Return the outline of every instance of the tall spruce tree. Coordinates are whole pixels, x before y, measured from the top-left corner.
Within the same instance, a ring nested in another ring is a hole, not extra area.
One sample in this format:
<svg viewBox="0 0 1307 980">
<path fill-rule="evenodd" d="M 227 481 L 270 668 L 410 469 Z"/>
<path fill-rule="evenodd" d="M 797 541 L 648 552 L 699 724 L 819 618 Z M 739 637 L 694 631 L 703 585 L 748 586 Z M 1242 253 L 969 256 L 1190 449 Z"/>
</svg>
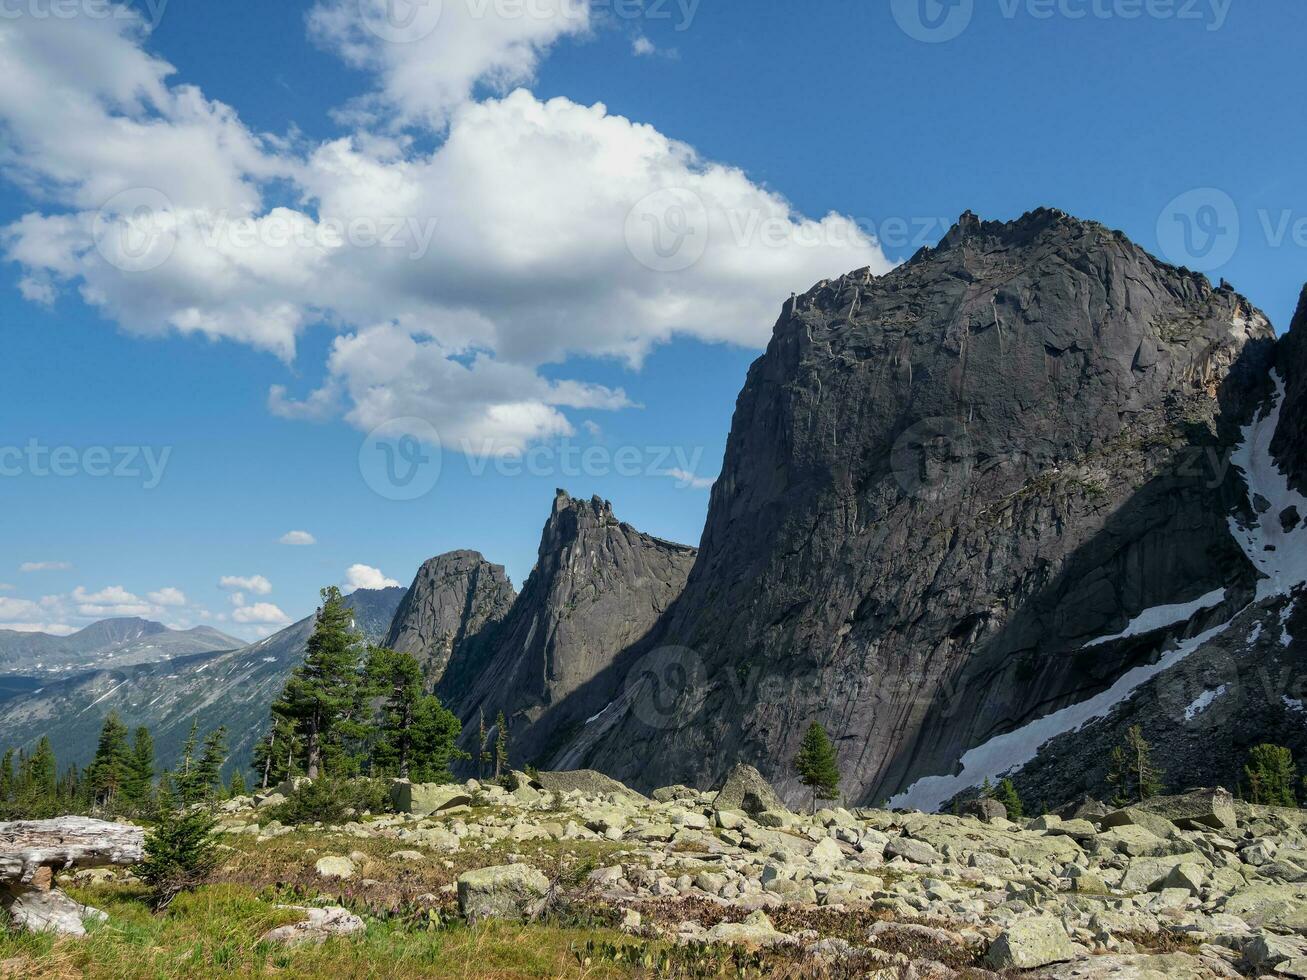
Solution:
<svg viewBox="0 0 1307 980">
<path fill-rule="evenodd" d="M 130 781 L 131 757 L 128 742 L 128 730 L 116 711 L 110 711 L 103 724 L 94 758 L 89 770 L 89 781 L 95 804 L 98 808 L 115 813 L 120 802 L 119 797 L 125 785 Z"/>
<path fill-rule="evenodd" d="M 817 799 L 830 800 L 837 798 L 839 784 L 841 777 L 834 748 L 824 727 L 813 721 L 805 733 L 793 766 L 800 777 L 800 782 L 811 789 L 812 810 L 815 814 Z"/>
<path fill-rule="evenodd" d="M 485 722 L 484 708 L 479 708 L 478 765 L 478 779 L 484 779 L 486 771 L 492 761 L 492 754 L 490 749 L 489 734 Z"/>
<path fill-rule="evenodd" d="M 143 725 L 137 727 L 133 735 L 128 772 L 128 778 L 124 786 L 125 801 L 134 813 L 139 814 L 149 812 L 153 805 L 153 788 L 155 773 L 155 752 L 153 739 L 148 727 Z"/>
<path fill-rule="evenodd" d="M 313 633 L 308 642 L 305 660 L 293 673 L 273 711 L 293 721 L 296 733 L 303 740 L 306 776 L 318 779 L 329 757 L 341 762 L 343 746 L 339 738 L 346 730 L 360 703 L 359 639 L 352 627 L 353 615 L 337 587 L 322 590 L 322 604 Z"/>
<path fill-rule="evenodd" d="M 420 665 L 411 655 L 382 648 L 373 648 L 369 651 L 365 673 L 373 693 L 382 698 L 373 756 L 375 773 L 379 775 L 393 775 L 403 779 L 410 778 L 414 755 L 414 723 L 417 707 L 423 697 L 423 677 Z"/>
<path fill-rule="evenodd" d="M 1118 806 L 1125 806 L 1146 800 L 1159 794 L 1162 788 L 1162 772 L 1152 762 L 1151 747 L 1144 737 L 1140 725 L 1128 727 L 1124 743 L 1113 750 L 1110 756 L 1107 781 L 1115 792 L 1114 801 Z"/>
<path fill-rule="evenodd" d="M 1295 789 L 1297 782 L 1297 771 L 1289 748 L 1270 744 L 1260 744 L 1250 749 L 1248 762 L 1244 771 L 1252 803 L 1273 806 L 1297 807 Z"/>
<path fill-rule="evenodd" d="M 199 801 L 212 801 L 221 796 L 224 790 L 221 775 L 221 771 L 227 759 L 226 744 L 227 730 L 225 726 L 221 726 L 205 736 L 201 754 L 194 767 L 194 787 L 199 796 Z"/>
<path fill-rule="evenodd" d="M 14 751 L 11 747 L 4 754 L 0 762 L 0 807 L 6 806 L 13 800 L 15 779 L 14 764 Z"/>
<path fill-rule="evenodd" d="M 1014 821 L 1022 819 L 1023 815 L 1023 806 L 1014 784 L 1010 778 L 1003 778 L 993 794 L 993 798 L 1004 805 L 1009 820 Z"/>
<path fill-rule="evenodd" d="M 300 775 L 298 760 L 301 755 L 301 745 L 292 719 L 273 711 L 270 728 L 253 749 L 251 767 L 255 773 L 260 787 L 265 790 L 272 786 Z"/>
<path fill-rule="evenodd" d="M 509 753 L 510 739 L 507 723 L 502 709 L 498 714 L 496 720 L 496 734 L 494 756 L 494 778 L 497 780 L 510 769 Z"/>
</svg>

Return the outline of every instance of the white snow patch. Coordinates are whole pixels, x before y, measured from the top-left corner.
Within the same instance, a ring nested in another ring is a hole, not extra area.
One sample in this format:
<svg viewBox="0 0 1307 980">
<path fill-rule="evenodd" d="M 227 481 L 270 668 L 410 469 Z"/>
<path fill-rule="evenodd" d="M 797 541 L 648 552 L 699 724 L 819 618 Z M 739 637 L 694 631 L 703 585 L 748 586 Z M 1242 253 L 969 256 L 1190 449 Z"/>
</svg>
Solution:
<svg viewBox="0 0 1307 980">
<path fill-rule="evenodd" d="M 84 712 L 95 705 L 101 702 L 113 694 L 117 690 L 127 682 L 125 679 L 117 684 L 107 692 L 86 706 L 79 714 Z"/>
<path fill-rule="evenodd" d="M 1281 695 L 1281 702 L 1290 710 L 1300 713 L 1304 711 L 1306 706 L 1302 700 L 1289 698 L 1287 695 Z"/>
<path fill-rule="evenodd" d="M 1264 630 L 1263 623 L 1259 621 L 1254 626 L 1249 635 L 1248 642 L 1249 647 L 1255 646 L 1261 638 Z"/>
<path fill-rule="evenodd" d="M 1234 516 L 1229 519 L 1231 533 L 1254 565 L 1265 577 L 1258 585 L 1258 600 L 1291 592 L 1294 587 L 1307 581 L 1307 498 L 1290 488 L 1287 477 L 1271 455 L 1270 446 L 1278 427 L 1285 393 L 1285 384 L 1277 372 L 1272 376 L 1276 387 L 1274 407 L 1266 416 L 1256 419 L 1244 429 L 1244 439 L 1231 461 L 1245 476 L 1252 500 L 1258 494 L 1271 505 L 1251 527 L 1242 527 Z M 1286 532 L 1280 520 L 1280 514 L 1290 507 L 1296 507 L 1305 520 L 1292 531 Z"/>
<path fill-rule="evenodd" d="M 1282 629 L 1281 636 L 1281 642 L 1284 647 L 1290 647 L 1293 642 L 1293 638 L 1288 628 L 1288 623 L 1295 611 L 1297 603 L 1296 600 L 1290 602 L 1281 613 L 1280 624 Z"/>
<path fill-rule="evenodd" d="M 1216 700 L 1225 694 L 1227 690 L 1227 685 L 1223 684 L 1214 690 L 1205 691 L 1185 708 L 1184 717 L 1186 721 L 1190 721 L 1205 710 Z"/>
<path fill-rule="evenodd" d="M 1264 578 L 1258 584 L 1256 601 L 1289 593 L 1307 580 L 1307 499 L 1289 487 L 1287 478 L 1271 455 L 1270 446 L 1277 429 L 1285 393 L 1284 381 L 1274 372 L 1276 391 L 1272 410 L 1244 427 L 1242 441 L 1231 461 L 1246 477 L 1251 502 L 1257 494 L 1271 505 L 1250 527 L 1243 527 L 1234 515 L 1229 518 L 1230 533 Z M 959 761 L 960 772 L 948 776 L 924 776 L 890 801 L 890 806 L 934 810 L 959 793 L 1022 767 L 1033 759 L 1041 746 L 1054 737 L 1072 731 L 1107 714 L 1146 681 L 1176 665 L 1188 655 L 1225 632 L 1243 610 L 1229 621 L 1183 642 L 1164 654 L 1155 664 L 1138 666 L 1120 676 L 1111 688 L 1087 700 L 1052 713 L 967 751 Z M 1093 641 L 1088 647 L 1145 631 L 1145 624 L 1156 622 L 1152 630 L 1185 621 L 1213 597 L 1207 596 L 1181 618 L 1164 621 L 1194 603 L 1151 609 L 1135 619 L 1122 635 Z M 1305 518 L 1295 530 L 1286 533 L 1279 515 L 1292 506 Z M 1304 711 L 1304 703 L 1284 696 L 1282 700 L 1291 710 Z"/>
<path fill-rule="evenodd" d="M 585 725 L 588 725 L 602 717 L 605 714 L 617 703 L 616 700 L 611 702 L 597 713 L 586 720 Z"/>
<path fill-rule="evenodd" d="M 1144 611 L 1132 621 L 1123 632 L 1093 640 L 1085 645 L 1085 649 L 1114 641 L 1144 634 L 1187 622 L 1197 612 L 1219 605 L 1226 597 L 1226 590 L 1221 588 L 1190 602 L 1155 607 Z"/>
<path fill-rule="evenodd" d="M 1054 737 L 1077 730 L 1087 723 L 1105 716 L 1148 680 L 1178 663 L 1191 653 L 1227 630 L 1231 623 L 1225 623 L 1193 638 L 1183 641 L 1174 649 L 1165 653 L 1156 663 L 1137 666 L 1119 677 L 1112 687 L 1091 698 L 1047 715 L 1011 732 L 1000 735 L 965 753 L 960 760 L 961 771 L 955 775 L 923 777 L 890 801 L 890 808 L 914 808 L 933 811 L 962 791 L 982 785 L 986 778 L 993 780 L 1032 761 L 1041 747 Z"/>
<path fill-rule="evenodd" d="M 264 657 L 261 662 L 268 663 L 277 663 L 277 657 Z"/>
</svg>

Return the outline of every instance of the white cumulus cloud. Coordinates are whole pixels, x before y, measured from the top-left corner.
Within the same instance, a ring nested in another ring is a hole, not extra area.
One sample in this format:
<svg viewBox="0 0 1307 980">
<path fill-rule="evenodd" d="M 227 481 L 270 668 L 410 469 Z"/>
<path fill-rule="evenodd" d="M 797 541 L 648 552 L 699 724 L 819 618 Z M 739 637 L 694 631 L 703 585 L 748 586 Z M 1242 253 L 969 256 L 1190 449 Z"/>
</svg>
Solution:
<svg viewBox="0 0 1307 980">
<path fill-rule="evenodd" d="M 283 535 L 279 540 L 280 544 L 294 546 L 308 546 L 316 544 L 316 539 L 311 533 L 301 530 L 292 530 Z"/>
<path fill-rule="evenodd" d="M 19 571 L 23 573 L 29 573 L 47 571 L 60 571 L 69 570 L 73 567 L 70 563 L 58 561 L 39 561 L 35 562 L 24 562 L 19 567 Z"/>
<path fill-rule="evenodd" d="M 360 589 L 381 589 L 399 586 L 401 583 L 384 575 L 381 570 L 364 564 L 354 564 L 347 569 L 343 589 L 347 594 Z"/>
<path fill-rule="evenodd" d="M 569 410 L 629 408 L 624 392 L 564 376 L 569 358 L 616 358 L 637 367 L 652 347 L 678 336 L 762 347 L 787 294 L 858 267 L 884 273 L 890 266 L 878 245 L 845 216 L 806 217 L 777 192 L 640 122 L 560 97 L 544 101 L 522 88 L 551 44 L 590 31 L 589 5 L 568 0 L 533 0 L 512 14 L 479 0 L 414 6 L 419 20 L 428 6 L 441 12 L 432 30 L 395 42 L 387 0 L 319 0 L 309 15 L 310 34 L 323 46 L 370 73 L 375 87 L 343 113 L 358 129 L 325 142 L 255 133 L 233 109 L 171 79 L 173 68 L 143 49 L 146 33 L 137 17 L 0 21 L 1 167 L 41 204 L 0 231 L 0 253 L 20 266 L 24 294 L 41 304 L 67 288 L 133 334 L 179 332 L 246 344 L 292 362 L 303 330 L 322 322 L 338 331 L 319 384 L 271 387 L 268 409 L 279 416 L 319 420 L 341 415 L 363 431 L 400 416 L 421 418 L 459 449 L 465 441 L 500 452 L 574 432 Z"/>
<path fill-rule="evenodd" d="M 174 587 L 166 587 L 156 591 L 147 593 L 147 598 L 153 603 L 159 606 L 170 607 L 182 607 L 188 604 L 187 598 L 182 591 Z"/>
<path fill-rule="evenodd" d="M 277 606 L 271 603 L 262 602 L 241 606 L 232 612 L 232 619 L 240 624 L 283 625 L 291 622 L 290 618 Z"/>
<path fill-rule="evenodd" d="M 246 591 L 261 595 L 266 595 L 272 593 L 272 585 L 268 579 L 260 574 L 246 577 L 238 576 L 222 576 L 219 581 L 220 588 L 231 590 Z"/>
</svg>

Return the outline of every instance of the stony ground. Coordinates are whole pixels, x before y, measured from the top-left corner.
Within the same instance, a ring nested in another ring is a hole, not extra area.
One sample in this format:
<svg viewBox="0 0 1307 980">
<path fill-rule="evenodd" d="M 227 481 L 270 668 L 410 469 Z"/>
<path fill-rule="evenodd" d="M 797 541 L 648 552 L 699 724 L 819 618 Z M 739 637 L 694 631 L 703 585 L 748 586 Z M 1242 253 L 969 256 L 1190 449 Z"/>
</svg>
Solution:
<svg viewBox="0 0 1307 980">
<path fill-rule="evenodd" d="M 190 973 L 314 975 L 332 949 L 337 976 L 685 976 L 738 975 L 934 977 L 1307 977 L 1307 842 L 1299 811 L 1248 807 L 1217 791 L 1165 798 L 1120 811 L 1089 802 L 1070 813 L 1011 823 L 993 806 L 978 806 L 968 817 L 834 808 L 807 815 L 785 811 L 757 775 L 743 770 L 717 795 L 674 786 L 645 799 L 596 774 L 546 774 L 511 791 L 489 784 L 405 789 L 399 803 L 413 812 L 360 817 L 338 826 L 284 827 L 262 816 L 278 797 L 231 801 L 223 814 L 224 859 L 208 894 L 263 902 L 236 947 L 259 950 L 257 964 L 241 953 L 223 968 L 206 957 Z M 74 875 L 74 896 L 107 909 L 111 918 L 82 942 L 97 943 L 134 887 L 127 872 L 94 869 Z M 419 931 L 442 949 L 393 962 L 349 950 Z M 0 946 L 0 974 L 40 975 L 36 951 L 7 959 Z M 526 944 L 541 955 L 530 963 L 518 962 L 498 943 Z"/>
</svg>

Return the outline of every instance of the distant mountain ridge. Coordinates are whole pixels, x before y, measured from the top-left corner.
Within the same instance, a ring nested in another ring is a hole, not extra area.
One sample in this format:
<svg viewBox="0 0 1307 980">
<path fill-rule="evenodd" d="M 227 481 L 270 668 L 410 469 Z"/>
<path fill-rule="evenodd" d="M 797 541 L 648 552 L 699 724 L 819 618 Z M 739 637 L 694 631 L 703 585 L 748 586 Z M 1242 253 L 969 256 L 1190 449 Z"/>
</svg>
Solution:
<svg viewBox="0 0 1307 980">
<path fill-rule="evenodd" d="M 206 625 L 186 630 L 176 630 L 154 621 L 133 617 L 103 619 L 65 637 L 46 633 L 0 630 L 0 674 L 54 675 L 95 669 L 111 663 L 115 666 L 127 666 L 240 647 L 245 642 Z"/>
<path fill-rule="evenodd" d="M 100 728 L 109 712 L 115 709 L 129 726 L 148 725 L 153 733 L 160 767 L 173 766 L 193 720 L 204 730 L 227 725 L 230 758 L 225 772 L 247 766 L 254 746 L 267 728 L 269 707 L 281 691 L 290 672 L 302 661 L 315 617 L 310 616 L 254 644 L 161 661 L 111 666 L 52 681 L 37 691 L 10 699 L 0 710 L 0 747 L 33 745 L 43 734 L 50 737 L 61 766 L 70 763 L 85 765 L 93 756 Z M 355 611 L 355 625 L 367 642 L 381 642 L 406 591 L 399 587 L 381 590 L 359 590 L 345 598 Z"/>
</svg>

